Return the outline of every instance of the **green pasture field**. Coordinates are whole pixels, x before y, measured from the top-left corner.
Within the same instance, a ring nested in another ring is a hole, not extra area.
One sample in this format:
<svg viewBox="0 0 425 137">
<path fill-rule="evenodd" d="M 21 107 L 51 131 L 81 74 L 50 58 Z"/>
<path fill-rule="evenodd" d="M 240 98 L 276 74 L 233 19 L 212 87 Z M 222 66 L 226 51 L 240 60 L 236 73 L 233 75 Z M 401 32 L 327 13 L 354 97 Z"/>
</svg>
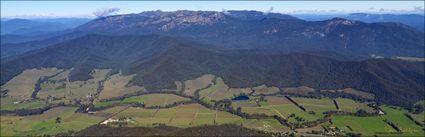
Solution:
<svg viewBox="0 0 425 137">
<path fill-rule="evenodd" d="M 425 111 L 422 112 L 418 114 L 411 114 L 414 118 L 414 119 L 423 123 L 425 123 Z"/>
<path fill-rule="evenodd" d="M 425 111 L 420 112 L 422 113 L 416 114 L 410 114 L 418 121 L 422 121 L 420 122 L 425 123 Z M 419 101 L 415 104 L 417 105 L 421 105 L 425 107 L 425 100 L 420 100 L 422 101 Z"/>
<path fill-rule="evenodd" d="M 25 116 L 20 117 L 18 116 L 1 116 L 1 136 L 25 136 L 29 135 L 33 136 L 52 135 L 63 132 L 69 131 L 71 130 L 76 131 L 90 126 L 96 124 L 102 120 L 102 118 L 93 116 L 88 114 L 78 113 L 74 113 L 77 108 L 73 107 L 58 107 L 39 115 Z M 56 123 L 57 116 L 61 118 L 60 123 Z"/>
<path fill-rule="evenodd" d="M 323 118 L 325 116 L 322 112 L 331 111 L 335 111 L 336 108 L 331 98 L 314 99 L 297 97 L 292 97 L 292 99 L 302 106 L 306 108 L 306 111 L 303 111 L 298 107 L 284 97 L 282 96 L 265 96 L 266 101 L 262 101 L 257 104 L 253 96 L 251 99 L 246 101 L 233 101 L 232 104 L 233 108 L 241 107 L 243 112 L 250 114 L 265 114 L 269 116 L 276 115 L 286 119 L 291 123 L 297 123 L 302 122 L 295 119 L 295 117 L 299 117 L 304 119 L 304 122 L 313 121 Z M 350 99 L 338 98 L 336 99 L 342 111 L 351 112 L 355 112 L 359 110 L 359 109 L 363 109 L 369 112 L 374 112 L 373 108 L 368 107 L 366 103 L 362 103 Z M 295 116 L 289 118 L 293 113 Z"/>
<path fill-rule="evenodd" d="M 314 111 L 314 112 L 322 114 L 323 112 L 330 111 L 335 111 L 337 110 L 335 105 L 334 104 L 332 99 L 328 98 L 315 99 L 309 98 L 295 97 L 291 97 L 293 100 L 306 109 L 306 111 Z M 358 102 L 350 99 L 340 98 L 335 98 L 336 102 L 338 103 L 339 107 L 342 111 L 349 112 L 356 112 L 361 109 L 362 109 L 368 112 L 373 113 L 374 109 L 368 106 L 367 107 L 367 103 Z"/>
<path fill-rule="evenodd" d="M 27 102 L 17 102 L 19 100 L 8 97 L 3 97 L 5 98 L 1 98 L 1 110 L 10 110 L 27 109 L 31 109 L 42 108 L 46 106 L 48 105 L 44 102 L 46 101 L 35 100 Z M 16 101 L 17 103 L 15 104 Z"/>
<path fill-rule="evenodd" d="M 355 112 L 361 109 L 362 109 L 368 112 L 373 113 L 375 110 L 372 108 L 368 106 L 366 102 L 359 102 L 349 99 L 341 98 L 337 98 L 335 99 L 339 106 L 339 107 L 342 111 L 349 112 Z"/>
<path fill-rule="evenodd" d="M 125 117 L 130 117 L 137 122 L 140 126 L 154 126 L 159 123 L 166 124 L 171 126 L 184 127 L 191 127 L 191 126 L 208 124 L 213 125 L 216 118 L 216 111 L 206 108 L 198 104 L 190 104 L 188 105 L 180 105 L 176 107 L 164 109 L 153 109 L 135 108 L 131 107 L 128 109 L 117 114 L 114 118 Z"/>
<path fill-rule="evenodd" d="M 304 118 L 307 121 L 314 121 L 318 119 L 323 118 L 324 115 L 322 114 L 308 114 L 308 113 L 303 111 L 299 108 L 296 106 L 292 104 L 283 104 L 279 105 L 272 105 L 260 107 L 242 107 L 242 111 L 249 114 L 265 114 L 269 116 L 277 115 L 283 118 L 287 118 L 288 117 L 292 114 L 295 114 L 296 116 Z M 289 121 L 292 122 L 296 122 L 294 121 Z"/>
<path fill-rule="evenodd" d="M 55 118 L 61 115 L 61 116 L 65 117 L 69 117 L 70 116 L 75 112 L 75 108 L 67 107 L 57 107 L 50 109 L 44 112 L 40 115 L 34 115 L 26 116 L 27 119 L 36 120 L 47 120 Z"/>
<path fill-rule="evenodd" d="M 380 106 L 386 114 L 382 116 L 363 117 L 351 116 L 333 116 L 332 118 L 333 126 L 337 127 L 345 132 L 351 132 L 360 133 L 365 136 L 371 136 L 375 135 L 380 136 L 422 136 L 425 134 L 421 126 L 416 125 L 413 121 L 407 118 L 404 114 L 408 112 L 407 110 L 398 107 Z M 391 126 L 384 122 L 385 119 L 397 125 L 401 129 L 402 133 L 400 134 L 388 134 L 391 132 L 397 132 Z M 352 132 L 347 126 L 350 126 L 353 130 Z"/>
<path fill-rule="evenodd" d="M 105 107 L 112 106 L 112 105 L 120 103 L 120 101 L 116 100 L 118 101 L 109 101 L 95 102 L 94 105 L 96 108 Z"/>
<path fill-rule="evenodd" d="M 332 119 L 333 124 L 329 126 L 333 127 L 337 127 L 344 132 L 349 132 L 360 133 L 364 136 L 368 136 L 379 135 L 379 132 L 383 132 L 380 134 L 385 133 L 396 132 L 392 127 L 383 121 L 384 119 L 378 116 L 368 117 L 345 116 L 344 116 L 333 116 Z M 347 127 L 347 126 L 351 127 L 352 131 Z"/>
<path fill-rule="evenodd" d="M 126 109 L 128 107 L 124 106 L 116 106 L 109 108 L 99 111 L 99 112 L 106 113 L 117 113 L 121 111 Z"/>
<path fill-rule="evenodd" d="M 289 117 L 292 114 L 296 114 L 296 116 L 304 118 L 307 121 L 314 121 L 318 119 L 323 118 L 324 115 L 322 113 L 310 114 L 307 112 L 302 111 L 301 109 L 282 96 L 274 96 L 272 97 L 266 97 L 264 98 L 268 101 L 264 102 L 259 102 L 260 106 L 257 105 L 253 99 L 246 101 L 233 101 L 232 104 L 233 108 L 241 107 L 243 112 L 250 114 L 264 114 L 270 116 L 276 115 L 285 118 Z M 294 122 L 296 121 L 291 121 Z"/>
<path fill-rule="evenodd" d="M 281 125 L 278 121 L 274 119 L 258 120 L 252 120 L 244 119 L 238 116 L 228 113 L 229 112 L 211 110 L 202 106 L 198 104 L 190 104 L 188 105 L 180 105 L 176 107 L 172 108 L 162 109 L 154 109 L 134 108 L 130 107 L 130 108 L 116 115 L 114 118 L 125 117 L 130 117 L 140 126 L 154 126 L 158 124 L 165 124 L 171 126 L 181 127 L 183 128 L 197 126 L 205 125 L 224 124 L 236 124 L 245 126 L 249 128 L 263 129 L 267 129 L 269 131 L 288 130 L 289 128 Z"/>
<path fill-rule="evenodd" d="M 387 114 L 382 117 L 394 123 L 400 128 L 401 128 L 403 134 L 401 135 L 410 136 L 421 136 L 425 134 L 424 130 L 421 129 L 424 128 L 417 125 L 411 120 L 404 115 L 404 114 L 408 112 L 407 110 L 401 108 L 395 107 L 381 106 L 381 107 L 385 113 Z"/>
<path fill-rule="evenodd" d="M 255 119 L 244 119 L 238 124 L 240 124 L 245 127 L 253 129 L 262 130 L 260 131 L 277 132 L 283 132 L 290 131 L 290 128 L 282 125 L 275 119 L 263 119 L 259 120 Z"/>
<path fill-rule="evenodd" d="M 143 103 L 147 106 L 164 106 L 175 103 L 175 102 L 188 101 L 191 99 L 182 97 L 172 94 L 147 94 L 145 95 L 137 96 L 133 96 L 125 99 L 121 101 L 117 100 L 113 101 L 109 101 L 97 102 L 94 103 L 95 107 L 105 107 L 110 106 L 116 104 L 122 104 L 139 103 Z"/>
<path fill-rule="evenodd" d="M 333 111 L 337 110 L 332 100 L 333 99 L 327 98 L 316 99 L 306 98 L 296 97 L 292 97 L 290 98 L 299 104 L 299 105 L 303 106 L 306 110 L 307 111 L 314 111 L 314 112 L 322 114 L 324 112 L 329 111 Z"/>
<path fill-rule="evenodd" d="M 131 97 L 123 100 L 122 103 L 142 103 L 142 102 L 147 106 L 166 106 L 166 105 L 174 103 L 174 102 L 189 101 L 190 99 L 182 97 L 172 94 L 146 94 L 148 95 L 136 96 Z"/>
</svg>

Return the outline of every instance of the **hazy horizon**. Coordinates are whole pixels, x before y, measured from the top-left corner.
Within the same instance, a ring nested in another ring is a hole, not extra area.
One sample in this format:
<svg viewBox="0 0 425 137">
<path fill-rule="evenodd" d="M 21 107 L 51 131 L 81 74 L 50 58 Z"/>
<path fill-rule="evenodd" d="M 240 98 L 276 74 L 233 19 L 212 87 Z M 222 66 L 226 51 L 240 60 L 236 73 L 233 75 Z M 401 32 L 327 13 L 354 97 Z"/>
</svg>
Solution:
<svg viewBox="0 0 425 137">
<path fill-rule="evenodd" d="M 336 14 L 363 13 L 384 14 L 424 14 L 424 1 L 338 1 L 306 1 L 295 2 L 293 1 L 273 1 L 269 2 L 259 1 L 240 1 L 236 2 L 232 1 L 174 1 L 159 1 L 155 2 L 139 1 L 122 1 L 124 2 L 108 1 L 105 2 L 99 1 L 18 1 L 1 1 L 1 19 L 12 18 L 25 18 L 29 19 L 34 18 L 95 18 L 94 12 L 113 10 L 110 15 L 117 14 L 124 14 L 139 13 L 145 11 L 153 11 L 157 10 L 166 11 L 189 10 L 198 11 L 198 10 L 207 11 L 245 10 L 253 10 L 257 11 L 290 14 L 321 14 L 319 15 Z M 77 6 L 79 10 L 75 10 Z"/>
<path fill-rule="evenodd" d="M 312 12 L 300 13 L 288 13 L 272 12 L 275 13 L 285 14 L 292 15 L 314 15 L 323 16 L 330 15 L 328 16 L 335 15 L 346 15 L 359 13 L 363 14 L 383 14 L 381 15 L 387 14 L 402 15 L 406 15 L 410 14 L 417 15 L 425 16 L 425 13 L 409 13 L 389 12 L 385 13 L 367 12 L 356 12 L 336 13 L 330 13 L 332 12 L 326 13 L 316 13 Z M 91 19 L 98 18 L 95 16 L 9 16 L 7 17 L 1 17 L 0 19 L 2 20 L 21 19 L 37 20 L 42 19 L 65 19 L 70 18 L 79 19 L 77 18 L 84 19 Z M 141 11 L 137 13 L 129 13 L 115 14 L 111 14 L 114 15 L 135 14 L 136 14 L 149 11 L 158 11 L 156 10 L 148 10 L 146 11 Z M 237 11 L 256 11 L 258 10 L 234 10 Z M 209 11 L 207 10 L 188 10 L 191 11 Z M 180 10 L 170 11 L 165 11 L 161 10 L 161 11 L 166 12 L 173 12 L 178 11 Z M 265 12 L 263 11 L 258 11 L 260 12 Z"/>
</svg>

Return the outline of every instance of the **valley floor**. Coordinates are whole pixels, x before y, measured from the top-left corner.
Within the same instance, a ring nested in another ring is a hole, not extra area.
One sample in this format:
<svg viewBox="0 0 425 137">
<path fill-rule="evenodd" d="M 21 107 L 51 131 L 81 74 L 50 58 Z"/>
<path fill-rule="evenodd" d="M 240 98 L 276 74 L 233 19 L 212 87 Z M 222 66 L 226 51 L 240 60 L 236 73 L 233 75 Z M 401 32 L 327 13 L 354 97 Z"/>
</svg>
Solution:
<svg viewBox="0 0 425 137">
<path fill-rule="evenodd" d="M 223 125 L 231 125 L 249 135 L 287 135 L 291 134 L 304 135 L 329 135 L 346 136 L 351 135 L 374 136 L 424 136 L 424 111 L 417 113 L 398 107 L 383 105 L 376 105 L 373 100 L 373 94 L 352 89 L 317 90 L 306 87 L 279 88 L 262 85 L 257 87 L 237 88 L 228 87 L 221 78 L 209 74 L 195 79 L 182 82 L 176 82 L 176 89 L 167 89 L 155 91 L 149 91 L 141 87 L 129 85 L 129 81 L 132 76 L 124 76 L 120 74 L 109 74 L 107 70 L 95 70 L 92 74 L 94 78 L 87 81 L 70 82 L 67 78 L 69 71 L 53 69 L 29 70 L 30 71 L 39 71 L 36 76 L 29 72 L 25 72 L 1 87 L 8 91 L 1 99 L 1 136 L 66 135 L 87 135 L 86 132 L 97 128 L 102 129 L 117 128 L 133 128 L 144 127 L 155 132 L 157 127 L 164 127 L 176 129 L 172 134 L 182 132 L 186 133 L 195 132 L 204 133 L 203 127 L 208 126 L 219 128 Z M 322 93 L 335 93 L 344 94 L 346 98 L 326 96 Z M 40 77 L 46 78 L 41 83 Z M 418 105 L 424 105 L 422 100 Z"/>
</svg>

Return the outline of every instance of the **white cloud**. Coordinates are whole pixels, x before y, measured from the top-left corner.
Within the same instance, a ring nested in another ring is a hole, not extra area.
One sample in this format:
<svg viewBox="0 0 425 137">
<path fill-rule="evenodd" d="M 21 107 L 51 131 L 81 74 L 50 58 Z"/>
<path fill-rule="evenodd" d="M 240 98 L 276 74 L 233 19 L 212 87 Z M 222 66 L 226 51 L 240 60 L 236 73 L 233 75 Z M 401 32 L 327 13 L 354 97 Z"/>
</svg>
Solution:
<svg viewBox="0 0 425 137">
<path fill-rule="evenodd" d="M 420 12 L 425 12 L 425 11 L 424 7 L 416 6 L 414 6 L 413 9 L 413 11 Z"/>
<path fill-rule="evenodd" d="M 120 11 L 120 8 L 104 8 L 100 9 L 96 10 L 98 11 L 93 12 L 94 15 L 98 17 L 103 17 L 108 16 L 114 14 L 119 11 Z"/>
<path fill-rule="evenodd" d="M 226 14 L 226 15 L 230 13 L 226 10 L 227 9 L 222 8 L 222 13 Z"/>
<path fill-rule="evenodd" d="M 270 9 L 264 12 L 265 15 L 270 13 L 273 12 L 274 8 L 275 7 L 270 7 Z"/>
</svg>

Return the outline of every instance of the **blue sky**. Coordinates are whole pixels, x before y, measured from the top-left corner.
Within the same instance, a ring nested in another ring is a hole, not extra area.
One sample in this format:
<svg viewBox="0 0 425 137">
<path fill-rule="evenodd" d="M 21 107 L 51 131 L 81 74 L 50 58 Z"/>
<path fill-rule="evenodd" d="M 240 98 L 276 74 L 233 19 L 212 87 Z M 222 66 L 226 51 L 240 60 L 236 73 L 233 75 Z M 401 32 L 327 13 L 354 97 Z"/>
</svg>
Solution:
<svg viewBox="0 0 425 137">
<path fill-rule="evenodd" d="M 136 13 L 153 10 L 173 11 L 178 10 L 205 10 L 222 11 L 223 9 L 230 10 L 248 10 L 269 11 L 273 7 L 272 12 L 289 13 L 336 13 L 359 12 L 372 12 L 381 13 L 388 12 L 411 13 L 424 13 L 424 1 L 342 1 L 309 1 L 305 2 L 285 1 L 210 1 L 143 1 L 91 1 L 87 2 L 81 1 L 1 1 L 1 17 L 29 17 L 27 18 L 36 17 L 93 17 L 93 12 L 103 8 L 118 8 L 121 10 L 116 14 Z"/>
</svg>

